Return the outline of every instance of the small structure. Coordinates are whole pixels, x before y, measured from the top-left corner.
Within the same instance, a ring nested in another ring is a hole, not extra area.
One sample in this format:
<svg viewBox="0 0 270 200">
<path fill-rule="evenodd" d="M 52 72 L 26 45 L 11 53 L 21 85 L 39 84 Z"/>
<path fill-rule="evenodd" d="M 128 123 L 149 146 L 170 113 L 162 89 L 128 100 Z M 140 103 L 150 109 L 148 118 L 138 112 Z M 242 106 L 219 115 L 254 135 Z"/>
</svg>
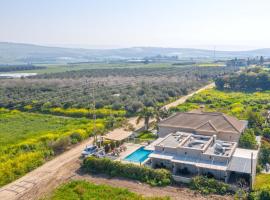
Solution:
<svg viewBox="0 0 270 200">
<path fill-rule="evenodd" d="M 233 117 L 226 115 L 222 113 L 212 112 L 203 112 L 197 111 L 199 112 L 194 112 L 178 113 L 162 121 L 158 124 L 159 128 L 159 132 L 158 133 L 159 137 L 164 137 L 169 134 L 177 131 L 181 131 L 185 132 L 198 134 L 202 135 L 211 136 L 216 135 L 219 140 L 238 142 L 240 136 L 246 128 L 248 123 L 244 120 L 239 120 Z"/>
<path fill-rule="evenodd" d="M 126 140 L 134 135 L 134 132 L 132 131 L 126 131 L 120 128 L 116 129 L 115 129 L 109 133 L 101 137 L 106 140 L 117 141 L 121 142 Z"/>
</svg>

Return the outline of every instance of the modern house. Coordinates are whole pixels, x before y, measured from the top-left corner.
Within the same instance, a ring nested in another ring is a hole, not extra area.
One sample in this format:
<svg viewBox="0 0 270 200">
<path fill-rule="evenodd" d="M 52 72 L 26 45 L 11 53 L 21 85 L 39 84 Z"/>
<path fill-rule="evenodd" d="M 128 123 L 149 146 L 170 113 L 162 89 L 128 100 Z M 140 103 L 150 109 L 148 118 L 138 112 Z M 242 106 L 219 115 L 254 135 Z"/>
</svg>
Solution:
<svg viewBox="0 0 270 200">
<path fill-rule="evenodd" d="M 256 167 L 258 154 L 257 150 L 242 149 L 237 147 L 239 138 L 247 126 L 247 122 L 239 120 L 221 113 L 209 113 L 193 112 L 191 113 L 179 113 L 170 117 L 159 123 L 159 137 L 158 141 L 154 146 L 154 151 L 149 155 L 151 166 L 154 168 L 164 167 L 172 171 L 174 175 L 179 176 L 187 177 L 195 175 L 208 175 L 227 182 L 233 182 L 239 177 L 243 177 L 253 183 L 256 172 Z"/>
<path fill-rule="evenodd" d="M 188 112 L 184 113 L 178 113 L 164 120 L 159 123 L 159 131 L 158 133 L 159 137 L 164 137 L 169 134 L 179 131 L 203 135 L 210 136 L 216 135 L 218 139 L 226 141 L 238 142 L 240 136 L 247 127 L 247 121 L 243 120 L 239 120 L 235 118 L 222 113 L 198 112 Z"/>
<path fill-rule="evenodd" d="M 236 179 L 236 177 L 243 177 L 249 179 L 251 176 L 251 180 L 253 183 L 256 172 L 256 167 L 258 152 L 257 150 L 252 150 L 237 148 L 237 142 L 233 142 L 218 140 L 216 136 L 208 136 L 182 132 L 176 132 L 168 135 L 160 142 L 154 146 L 154 151 L 148 156 L 151 160 L 151 166 L 154 168 L 166 168 L 172 171 L 174 175 L 184 176 L 195 175 L 207 175 L 226 182 L 230 180 Z"/>
</svg>

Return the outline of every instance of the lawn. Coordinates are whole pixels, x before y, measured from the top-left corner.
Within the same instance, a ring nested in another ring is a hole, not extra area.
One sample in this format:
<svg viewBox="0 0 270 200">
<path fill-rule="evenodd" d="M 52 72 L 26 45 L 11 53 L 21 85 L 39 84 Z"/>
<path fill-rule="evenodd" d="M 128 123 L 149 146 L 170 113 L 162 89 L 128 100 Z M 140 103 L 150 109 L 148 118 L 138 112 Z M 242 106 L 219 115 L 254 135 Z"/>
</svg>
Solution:
<svg viewBox="0 0 270 200">
<path fill-rule="evenodd" d="M 261 189 L 265 187 L 270 187 L 270 174 L 258 174 L 256 177 L 255 182 L 254 189 L 257 190 Z"/>
<path fill-rule="evenodd" d="M 70 182 L 62 185 L 53 192 L 50 196 L 45 199 L 50 200 L 89 200 L 87 199 L 96 200 L 150 200 L 169 200 L 169 198 L 168 197 L 160 198 L 147 198 L 129 191 L 129 190 L 121 188 L 112 187 L 107 185 L 96 185 L 92 183 L 84 181 L 72 181 Z"/>
<path fill-rule="evenodd" d="M 11 111 L 4 109 L 0 109 L 0 122 L 1 126 L 0 133 L 0 186 L 12 181 L 39 166 L 47 160 L 69 145 L 78 142 L 92 134 L 93 130 L 93 122 L 87 119 L 77 119 L 60 117 L 49 115 L 29 113 L 26 113 L 18 111 Z M 105 120 L 99 119 L 96 124 L 97 128 L 100 132 L 105 131 Z"/>
</svg>

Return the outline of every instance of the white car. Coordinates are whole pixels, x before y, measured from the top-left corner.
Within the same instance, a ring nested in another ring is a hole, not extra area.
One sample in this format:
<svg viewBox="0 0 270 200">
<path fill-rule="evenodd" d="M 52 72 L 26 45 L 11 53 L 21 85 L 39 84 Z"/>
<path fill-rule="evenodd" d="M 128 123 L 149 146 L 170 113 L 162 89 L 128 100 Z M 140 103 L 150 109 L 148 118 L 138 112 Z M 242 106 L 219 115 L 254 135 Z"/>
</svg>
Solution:
<svg viewBox="0 0 270 200">
<path fill-rule="evenodd" d="M 96 151 L 97 153 L 98 147 L 94 145 L 88 145 L 90 146 L 86 146 L 86 148 L 82 151 L 81 155 L 84 157 L 87 157 L 93 155 Z"/>
</svg>

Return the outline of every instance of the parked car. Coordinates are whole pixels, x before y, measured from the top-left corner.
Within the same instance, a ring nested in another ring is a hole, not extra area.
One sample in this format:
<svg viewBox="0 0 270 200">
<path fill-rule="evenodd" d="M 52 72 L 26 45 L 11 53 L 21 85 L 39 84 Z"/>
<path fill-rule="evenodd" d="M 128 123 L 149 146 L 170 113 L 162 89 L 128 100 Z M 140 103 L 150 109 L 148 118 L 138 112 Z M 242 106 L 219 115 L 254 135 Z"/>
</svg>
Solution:
<svg viewBox="0 0 270 200">
<path fill-rule="evenodd" d="M 97 153 L 98 147 L 94 145 L 88 145 L 90 146 L 86 146 L 84 150 L 83 150 L 81 154 L 83 158 L 84 157 L 87 157 L 93 155 L 96 151 Z"/>
</svg>

